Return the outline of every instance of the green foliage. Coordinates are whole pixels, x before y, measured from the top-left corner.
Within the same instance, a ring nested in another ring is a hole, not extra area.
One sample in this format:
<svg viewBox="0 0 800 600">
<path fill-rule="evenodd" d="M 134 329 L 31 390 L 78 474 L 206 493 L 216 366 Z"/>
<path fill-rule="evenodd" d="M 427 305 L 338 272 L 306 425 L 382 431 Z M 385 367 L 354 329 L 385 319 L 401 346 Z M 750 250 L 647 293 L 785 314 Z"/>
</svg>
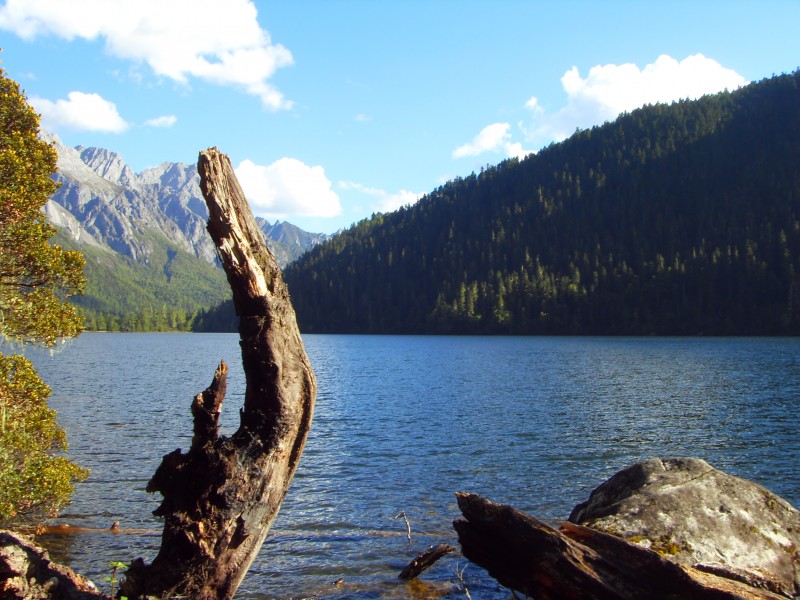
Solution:
<svg viewBox="0 0 800 600">
<path fill-rule="evenodd" d="M 86 283 L 82 273 L 83 259 L 79 253 L 64 251 L 61 247 L 48 245 L 48 241 L 56 232 L 47 222 L 41 209 L 56 187 L 50 176 L 56 169 L 57 154 L 52 147 L 38 139 L 38 116 L 27 103 L 17 84 L 6 77 L 0 68 L 0 337 L 52 346 L 60 337 L 77 335 L 81 330 L 82 322 L 74 307 L 63 301 L 69 296 L 80 292 Z"/>
<path fill-rule="evenodd" d="M 440 187 L 411 207 L 366 219 L 304 255 L 284 271 L 301 329 L 308 332 L 565 334 L 800 334 L 800 71 L 702 99 L 646 107 L 552 145 L 523 160 L 511 159 Z"/>
<path fill-rule="evenodd" d="M 177 248 L 165 238 L 154 235 L 150 245 L 152 249 L 146 265 L 137 264 L 122 255 L 86 246 L 84 250 L 88 283 L 83 295 L 72 300 L 85 320 L 85 329 L 89 331 L 191 331 L 197 313 L 230 297 L 230 290 L 222 270 Z M 60 231 L 55 238 L 65 247 L 72 247 L 74 242 Z"/>
<path fill-rule="evenodd" d="M 39 117 L 27 103 L 17 83 L 7 78 L 0 68 L 0 340 L 53 346 L 60 338 L 77 335 L 82 330 L 82 320 L 75 307 L 65 300 L 70 296 L 81 292 L 85 284 L 82 255 L 47 244 L 55 231 L 45 220 L 42 208 L 56 188 L 50 176 L 55 171 L 57 155 L 54 149 L 38 139 Z M 45 402 L 51 391 L 39 378 L 29 361 L 21 356 L 0 355 L 0 523 L 54 514 L 69 500 L 73 482 L 86 477 L 87 472 L 59 454 L 67 449 L 66 436 Z"/>
<path fill-rule="evenodd" d="M 234 332 L 238 331 L 239 322 L 231 299 L 226 301 L 212 308 L 200 311 L 196 317 L 191 330 L 198 332 Z"/>
<path fill-rule="evenodd" d="M 0 356 L 0 524 L 12 521 L 30 521 L 54 515 L 67 503 L 73 489 L 73 482 L 85 479 L 89 472 L 59 454 L 67 450 L 66 434 L 56 421 L 55 411 L 48 408 L 46 401 L 50 394 L 50 389 L 38 376 L 32 364 L 24 356 Z"/>
<path fill-rule="evenodd" d="M 111 588 L 110 595 L 113 599 L 115 592 L 115 585 L 119 579 L 118 574 L 119 570 L 127 568 L 127 566 L 124 562 L 118 561 L 113 561 L 109 563 L 109 566 L 112 570 L 112 575 L 103 579 L 110 583 Z M 119 600 L 127 600 L 127 596 L 120 596 Z"/>
</svg>

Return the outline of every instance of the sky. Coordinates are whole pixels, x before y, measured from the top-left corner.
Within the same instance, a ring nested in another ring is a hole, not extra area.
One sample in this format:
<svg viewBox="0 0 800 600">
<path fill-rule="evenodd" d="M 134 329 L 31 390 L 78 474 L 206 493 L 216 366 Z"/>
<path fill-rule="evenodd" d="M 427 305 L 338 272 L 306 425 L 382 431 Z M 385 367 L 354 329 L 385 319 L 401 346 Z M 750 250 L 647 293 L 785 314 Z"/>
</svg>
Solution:
<svg viewBox="0 0 800 600">
<path fill-rule="evenodd" d="M 736 87 L 800 68 L 800 0 L 527 1 L 515 0 L 46 0 L 4 0 L 0 7 L 0 60 L 7 76 L 19 82 L 45 128 L 70 146 L 98 146 L 117 152 L 137 172 L 168 162 L 196 163 L 199 151 L 215 145 L 230 158 L 254 212 L 272 221 L 284 219 L 311 232 L 333 233 L 373 214 L 413 203 L 446 182 L 509 158 L 526 156 L 583 128 L 601 124 L 647 103 L 670 102 Z"/>
</svg>

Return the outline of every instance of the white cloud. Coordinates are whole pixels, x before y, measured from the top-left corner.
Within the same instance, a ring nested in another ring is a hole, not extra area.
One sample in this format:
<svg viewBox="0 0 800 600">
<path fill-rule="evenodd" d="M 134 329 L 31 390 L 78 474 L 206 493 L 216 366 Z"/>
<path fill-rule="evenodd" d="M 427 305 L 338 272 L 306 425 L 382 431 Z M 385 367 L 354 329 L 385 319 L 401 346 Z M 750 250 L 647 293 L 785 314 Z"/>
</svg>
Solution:
<svg viewBox="0 0 800 600">
<path fill-rule="evenodd" d="M 25 39 L 51 34 L 65 39 L 104 40 L 107 52 L 122 59 L 147 63 L 155 74 L 186 84 L 193 77 L 220 85 L 232 85 L 260 98 L 264 107 L 273 110 L 291 108 L 291 103 L 267 81 L 278 69 L 293 64 L 293 58 L 289 50 L 279 44 L 272 43 L 268 32 L 259 26 L 256 5 L 250 0 L 169 0 L 69 0 L 8 0 L 0 9 L 0 29 L 8 30 Z"/>
<path fill-rule="evenodd" d="M 372 210 L 383 213 L 394 211 L 402 207 L 412 205 L 424 195 L 407 190 L 400 190 L 394 193 L 390 193 L 384 190 L 376 188 L 371 188 L 358 183 L 345 181 L 340 181 L 338 185 L 340 189 L 347 190 L 355 190 L 378 199 L 371 206 Z"/>
<path fill-rule="evenodd" d="M 249 160 L 243 160 L 235 170 L 237 177 L 254 212 L 265 218 L 285 218 L 289 216 L 324 217 L 332 217 L 341 213 L 342 209 L 338 195 L 331 188 L 331 183 L 327 178 L 321 166 L 309 166 L 298 160 L 284 157 L 267 166 L 259 165 Z"/>
<path fill-rule="evenodd" d="M 706 94 L 716 93 L 725 89 L 736 89 L 746 83 L 746 79 L 734 71 L 723 67 L 717 62 L 698 53 L 679 61 L 667 55 L 660 55 L 655 62 L 647 65 L 642 70 L 634 64 L 600 65 L 591 68 L 586 78 L 582 78 L 577 68 L 573 66 L 561 79 L 562 86 L 567 95 L 567 104 L 553 114 L 548 114 L 534 96 L 525 105 L 533 114 L 533 125 L 526 126 L 527 138 L 543 145 L 551 141 L 560 141 L 572 134 L 576 128 L 587 128 L 616 118 L 621 112 L 633 110 L 646 104 L 668 103 L 682 99 L 696 99 Z"/>
<path fill-rule="evenodd" d="M 510 137 L 508 123 L 494 123 L 483 128 L 479 134 L 470 142 L 455 149 L 452 154 L 453 158 L 460 158 L 468 156 L 475 156 L 488 151 L 497 151 L 501 147 L 504 140 Z"/>
<path fill-rule="evenodd" d="M 512 143 L 509 123 L 494 123 L 483 128 L 479 134 L 470 142 L 459 147 L 453 151 L 452 156 L 455 159 L 471 156 L 476 156 L 488 152 L 502 152 L 508 157 L 523 157 L 529 152 L 522 148 L 521 143 Z"/>
<path fill-rule="evenodd" d="M 177 121 L 177 117 L 174 115 L 165 115 L 147 120 L 145 124 L 152 127 L 163 128 L 168 128 L 174 126 Z"/>
<path fill-rule="evenodd" d="M 84 131 L 93 131 L 117 133 L 125 131 L 130 125 L 120 116 L 114 103 L 104 99 L 100 95 L 73 91 L 68 94 L 68 100 L 60 99 L 54 102 L 46 99 L 34 97 L 29 99 L 30 104 L 41 114 L 42 125 L 45 129 L 53 131 L 63 128 Z"/>
</svg>

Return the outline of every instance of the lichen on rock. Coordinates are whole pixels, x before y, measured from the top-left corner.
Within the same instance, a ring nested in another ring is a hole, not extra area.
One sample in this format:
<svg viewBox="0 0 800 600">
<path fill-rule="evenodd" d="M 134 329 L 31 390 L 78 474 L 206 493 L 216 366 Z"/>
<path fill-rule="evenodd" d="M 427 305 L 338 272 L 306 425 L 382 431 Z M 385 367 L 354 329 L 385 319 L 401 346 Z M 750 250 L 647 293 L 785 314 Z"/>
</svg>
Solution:
<svg viewBox="0 0 800 600">
<path fill-rule="evenodd" d="M 696 458 L 655 458 L 631 466 L 619 472 L 594 490 L 587 501 L 575 506 L 568 521 L 613 534 L 651 549 L 674 562 L 728 575 L 791 597 L 800 594 L 800 552 L 800 513 L 785 500 L 756 483 L 727 474 Z"/>
</svg>

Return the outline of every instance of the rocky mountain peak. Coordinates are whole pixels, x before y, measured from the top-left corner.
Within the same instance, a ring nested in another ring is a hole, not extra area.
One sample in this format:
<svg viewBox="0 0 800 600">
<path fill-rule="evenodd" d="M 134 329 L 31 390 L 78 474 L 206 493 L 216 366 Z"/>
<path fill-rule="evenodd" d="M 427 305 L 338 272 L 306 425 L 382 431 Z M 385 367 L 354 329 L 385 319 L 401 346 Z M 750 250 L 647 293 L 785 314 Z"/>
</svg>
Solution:
<svg viewBox="0 0 800 600">
<path fill-rule="evenodd" d="M 43 131 L 39 137 L 55 145 L 58 152 L 58 172 L 54 178 L 63 184 L 50 200 L 59 206 L 50 206 L 47 215 L 55 225 L 66 230 L 75 241 L 108 248 L 141 263 L 146 263 L 153 252 L 153 236 L 163 236 L 169 243 L 207 262 L 216 263 L 216 251 L 204 227 L 208 214 L 199 184 L 199 176 L 195 165 L 166 162 L 137 174 L 125 162 L 120 154 L 103 148 L 79 146 L 72 148 L 65 146 L 57 136 Z M 261 218 L 259 224 L 280 265 L 284 266 L 308 249 L 328 237 L 321 234 L 309 234 L 288 223 L 275 224 L 274 228 Z"/>
<path fill-rule="evenodd" d="M 79 154 L 82 161 L 90 168 L 101 177 L 112 182 L 127 186 L 134 185 L 136 183 L 136 175 L 131 168 L 127 165 L 119 154 L 102 148 L 92 147 L 77 146 L 76 150 Z"/>
<path fill-rule="evenodd" d="M 184 163 L 164 162 L 158 166 L 146 169 L 139 174 L 139 179 L 143 184 L 154 185 L 159 185 L 165 188 L 176 190 L 195 184 L 199 186 L 199 179 L 197 172 L 196 165 L 189 165 Z"/>
<path fill-rule="evenodd" d="M 57 135 L 41 130 L 39 137 L 54 146 L 58 154 L 57 166 L 58 172 L 56 179 L 60 181 L 66 178 L 81 182 L 82 185 L 111 192 L 120 190 L 119 186 L 104 179 L 83 162 L 79 153 L 76 149 L 66 146 Z"/>
</svg>

